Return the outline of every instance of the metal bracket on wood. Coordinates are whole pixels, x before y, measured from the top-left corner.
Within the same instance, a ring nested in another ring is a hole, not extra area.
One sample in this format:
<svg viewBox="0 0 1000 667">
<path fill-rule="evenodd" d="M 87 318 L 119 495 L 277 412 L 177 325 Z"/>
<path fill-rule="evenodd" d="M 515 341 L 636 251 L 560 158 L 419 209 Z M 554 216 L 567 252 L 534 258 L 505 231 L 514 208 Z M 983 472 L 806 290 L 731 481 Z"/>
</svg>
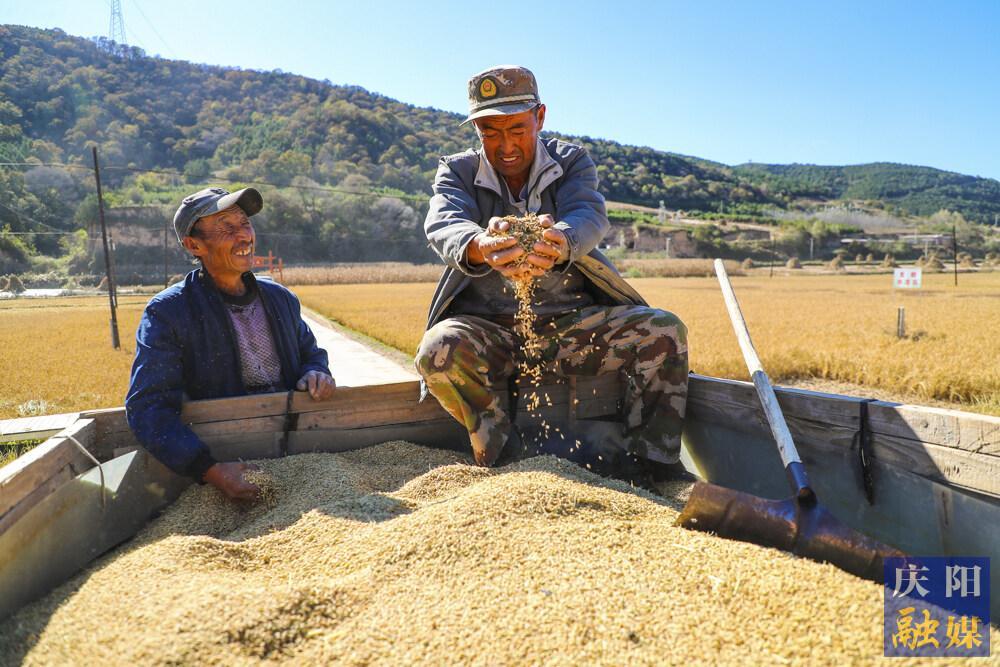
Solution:
<svg viewBox="0 0 1000 667">
<path fill-rule="evenodd" d="M 292 409 L 295 390 L 288 391 L 286 401 L 282 431 L 282 435 L 279 442 L 279 452 L 281 457 L 287 456 L 288 450 L 289 433 L 297 429 L 298 413 L 293 413 Z"/>
<path fill-rule="evenodd" d="M 87 448 L 83 445 L 73 436 L 68 434 L 63 436 L 70 441 L 87 457 L 94 463 L 98 470 L 101 483 L 101 507 L 103 511 L 106 507 L 106 493 L 107 489 L 105 480 L 104 471 L 100 463 Z"/>
<path fill-rule="evenodd" d="M 868 404 L 877 399 L 863 399 L 859 404 L 859 425 L 852 441 L 852 449 L 857 448 L 858 456 L 860 482 L 866 499 L 870 506 L 874 504 L 874 455 L 868 428 Z"/>
</svg>

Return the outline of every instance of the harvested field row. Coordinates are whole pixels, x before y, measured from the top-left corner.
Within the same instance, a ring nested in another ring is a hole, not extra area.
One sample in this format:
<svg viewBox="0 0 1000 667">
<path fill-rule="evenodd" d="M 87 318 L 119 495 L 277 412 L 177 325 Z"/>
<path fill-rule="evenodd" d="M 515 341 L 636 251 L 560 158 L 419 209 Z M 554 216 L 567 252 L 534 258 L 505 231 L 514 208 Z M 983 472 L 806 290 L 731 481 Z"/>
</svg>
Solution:
<svg viewBox="0 0 1000 667">
<path fill-rule="evenodd" d="M 0 301 L 0 419 L 5 419 L 123 405 L 135 348 L 135 331 L 148 297 L 123 297 L 119 299 L 118 316 L 121 350 L 111 348 L 108 303 L 106 297 L 39 299 L 21 299 Z"/>
<path fill-rule="evenodd" d="M 284 269 L 282 278 L 287 286 L 343 284 L 391 283 L 436 282 L 444 270 L 441 264 L 413 264 L 402 262 L 367 262 L 365 263 L 344 263 L 328 266 L 306 267 L 292 267 Z"/>
<path fill-rule="evenodd" d="M 400 443 L 389 443 L 356 452 L 306 455 L 259 462 L 273 481 L 275 505 L 240 509 L 209 487 L 193 487 L 135 540 L 1 626 L 1 664 L 247 664 L 286 660 L 309 664 L 673 664 L 702 661 L 711 654 L 713 664 L 857 664 L 881 657 L 882 588 L 838 570 L 783 553 L 672 527 L 688 487 L 676 483 L 660 498 L 596 476 L 568 462 L 546 457 L 492 470 L 469 466 L 461 455 Z"/>
<path fill-rule="evenodd" d="M 889 276 L 815 276 L 734 278 L 734 285 L 766 368 L 775 382 L 830 381 L 880 389 L 882 397 L 924 402 L 935 401 L 960 409 L 1000 415 L 1000 349 L 989 323 L 1000 321 L 1000 272 L 962 276 L 960 288 L 951 287 L 951 276 L 927 275 L 923 291 L 895 292 L 889 287 Z M 122 405 L 134 350 L 134 331 L 147 297 L 121 297 L 119 314 L 122 351 L 109 348 L 107 300 L 96 297 L 0 301 L 0 419 Z M 421 338 L 434 283 L 296 286 L 304 304 L 346 326 L 412 356 Z M 689 325 L 692 368 L 699 373 L 744 379 L 746 373 L 714 278 L 635 279 L 630 282 L 654 305 L 676 312 Z M 909 338 L 895 339 L 896 306 L 906 306 Z"/>
<path fill-rule="evenodd" d="M 923 290 L 915 291 L 892 290 L 890 276 L 815 276 L 734 278 L 733 283 L 767 372 L 777 383 L 808 379 L 829 380 L 876 388 L 904 398 L 947 402 L 954 408 L 1000 415 L 1000 352 L 991 323 L 1000 321 L 1000 273 L 961 276 L 960 288 L 952 287 L 950 275 L 925 275 Z M 301 287 L 296 290 L 305 304 L 328 317 L 412 355 L 422 335 L 433 284 L 359 285 Z M 689 327 L 691 369 L 702 374 L 744 379 L 748 378 L 715 278 L 640 278 L 629 280 L 652 305 L 677 313 Z M 896 339 L 896 307 L 905 306 L 908 337 Z"/>
</svg>

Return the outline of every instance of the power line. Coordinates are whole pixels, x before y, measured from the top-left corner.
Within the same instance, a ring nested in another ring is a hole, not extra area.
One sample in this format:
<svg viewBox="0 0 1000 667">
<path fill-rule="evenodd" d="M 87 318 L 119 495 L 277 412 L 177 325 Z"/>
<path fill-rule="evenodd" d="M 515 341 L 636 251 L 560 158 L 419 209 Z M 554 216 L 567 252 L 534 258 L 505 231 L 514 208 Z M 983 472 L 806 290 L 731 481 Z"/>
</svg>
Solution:
<svg viewBox="0 0 1000 667">
<path fill-rule="evenodd" d="M 23 218 L 33 223 L 54 231 L 49 233 L 65 233 L 65 230 L 61 230 L 58 228 L 34 219 L 23 212 L 8 205 L 0 202 L 0 207 L 1 207 L 15 214 L 19 219 Z"/>
<path fill-rule="evenodd" d="M 147 17 L 138 2 L 138 0 L 132 0 L 131 3 L 135 8 L 151 30 L 164 46 L 171 56 L 175 55 L 170 47 L 157 30 L 154 25 Z"/>
<path fill-rule="evenodd" d="M 191 185 L 205 185 L 217 182 L 238 183 L 244 183 L 252 185 L 264 185 L 280 189 L 290 189 L 310 191 L 319 191 L 356 196 L 384 197 L 414 201 L 427 202 L 428 196 L 420 195 L 372 192 L 361 192 L 336 188 L 331 186 L 283 184 L 256 179 L 244 179 L 221 177 L 214 177 L 210 179 L 201 180 Z M 57 163 L 21 162 L 0 162 L 0 167 L 37 167 L 42 166 L 93 171 L 91 166 Z M 102 171 L 119 171 L 135 173 L 147 173 L 180 177 L 185 177 L 184 173 L 175 171 L 116 166 L 102 166 Z"/>
</svg>

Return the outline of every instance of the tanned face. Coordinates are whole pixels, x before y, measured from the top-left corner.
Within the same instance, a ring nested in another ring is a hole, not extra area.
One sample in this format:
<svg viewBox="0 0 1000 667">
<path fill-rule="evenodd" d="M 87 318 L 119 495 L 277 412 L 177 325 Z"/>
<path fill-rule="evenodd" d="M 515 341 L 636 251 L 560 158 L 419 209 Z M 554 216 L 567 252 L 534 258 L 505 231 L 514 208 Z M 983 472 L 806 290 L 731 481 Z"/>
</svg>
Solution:
<svg viewBox="0 0 1000 667">
<path fill-rule="evenodd" d="M 545 114 L 545 105 L 540 105 L 534 109 L 516 114 L 483 117 L 474 121 L 481 140 L 486 158 L 496 171 L 506 179 L 512 191 L 517 194 L 527 179 L 535 154 L 539 134 L 543 126 Z"/>
<path fill-rule="evenodd" d="M 255 231 L 249 219 L 239 206 L 235 205 L 220 212 L 200 218 L 192 229 L 191 234 L 183 239 L 183 243 L 190 253 L 201 260 L 207 273 L 217 282 L 231 282 L 252 269 L 255 241 Z"/>
</svg>

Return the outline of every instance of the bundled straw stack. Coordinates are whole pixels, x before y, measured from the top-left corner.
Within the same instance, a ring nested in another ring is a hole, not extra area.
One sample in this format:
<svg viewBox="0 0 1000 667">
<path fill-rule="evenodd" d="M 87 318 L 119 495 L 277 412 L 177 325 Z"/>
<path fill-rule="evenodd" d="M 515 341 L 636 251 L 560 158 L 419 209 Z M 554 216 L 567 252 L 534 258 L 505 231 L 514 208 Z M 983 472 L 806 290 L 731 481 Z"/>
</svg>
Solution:
<svg viewBox="0 0 1000 667">
<path fill-rule="evenodd" d="M 469 466 L 460 455 L 397 442 L 341 454 L 313 454 L 259 462 L 271 483 L 273 506 L 238 507 L 207 486 L 194 486 L 131 543 L 0 626 L 0 664 L 241 664 L 284 661 L 311 664 L 785 664 L 845 665 L 872 662 L 881 654 L 882 588 L 835 569 L 775 551 L 672 527 L 688 486 L 665 488 L 663 498 L 594 476 L 566 461 L 545 457 L 494 470 Z"/>
</svg>

